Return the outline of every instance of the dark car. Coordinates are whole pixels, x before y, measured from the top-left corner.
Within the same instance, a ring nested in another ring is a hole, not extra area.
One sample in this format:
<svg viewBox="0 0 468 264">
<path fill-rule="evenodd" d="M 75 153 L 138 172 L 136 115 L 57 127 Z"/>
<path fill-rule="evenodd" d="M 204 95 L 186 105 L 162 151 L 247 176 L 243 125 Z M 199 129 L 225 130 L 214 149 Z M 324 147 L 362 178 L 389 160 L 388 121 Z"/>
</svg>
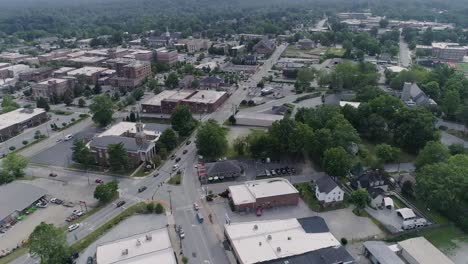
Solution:
<svg viewBox="0 0 468 264">
<path fill-rule="evenodd" d="M 186 148 L 183 152 L 183 154 L 186 154 L 188 151 Z"/>
<path fill-rule="evenodd" d="M 275 169 L 276 174 L 281 175 L 281 173 L 282 173 L 280 169 Z"/>
<path fill-rule="evenodd" d="M 104 183 L 105 182 L 101 179 L 97 179 L 96 178 L 95 183 L 100 184 Z"/>
<path fill-rule="evenodd" d="M 179 162 L 181 159 L 182 158 L 178 157 L 175 159 L 175 162 Z"/>
<path fill-rule="evenodd" d="M 138 191 L 140 193 L 146 190 L 148 188 L 145 186 L 143 186 L 139 188 Z"/>
<path fill-rule="evenodd" d="M 287 172 L 285 168 L 281 168 L 281 173 L 283 174 L 287 174 Z"/>
<path fill-rule="evenodd" d="M 48 175 L 51 177 L 57 177 L 57 174 L 52 172 Z"/>
<path fill-rule="evenodd" d="M 292 168 L 291 167 L 291 172 L 292 174 L 296 174 L 296 169 Z"/>
<path fill-rule="evenodd" d="M 177 157 L 174 155 L 175 154 L 171 155 L 170 159 L 171 157 L 171 160 L 173 160 Z"/>
<path fill-rule="evenodd" d="M 116 205 L 116 207 L 120 207 L 124 205 L 126 202 L 127 201 L 119 201 Z"/>
<path fill-rule="evenodd" d="M 186 143 L 186 145 L 190 145 L 191 143 L 191 141 L 189 139 Z"/>
<path fill-rule="evenodd" d="M 93 258 L 94 257 L 89 256 L 87 259 L 87 264 L 93 264 L 94 263 Z"/>
<path fill-rule="evenodd" d="M 159 176 L 159 172 L 157 173 L 156 173 L 152 176 L 155 177 Z"/>
</svg>

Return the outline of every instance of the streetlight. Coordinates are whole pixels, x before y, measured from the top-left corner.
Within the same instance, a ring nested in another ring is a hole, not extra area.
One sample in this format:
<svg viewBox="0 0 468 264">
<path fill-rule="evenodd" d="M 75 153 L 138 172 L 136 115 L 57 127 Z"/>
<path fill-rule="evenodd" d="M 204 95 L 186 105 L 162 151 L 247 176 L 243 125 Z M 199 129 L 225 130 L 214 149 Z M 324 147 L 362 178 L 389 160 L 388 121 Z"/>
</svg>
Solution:
<svg viewBox="0 0 468 264">
<path fill-rule="evenodd" d="M 172 207 L 171 192 L 172 192 L 169 188 L 167 191 L 169 195 L 170 203 L 170 209 L 172 215 Z"/>
</svg>

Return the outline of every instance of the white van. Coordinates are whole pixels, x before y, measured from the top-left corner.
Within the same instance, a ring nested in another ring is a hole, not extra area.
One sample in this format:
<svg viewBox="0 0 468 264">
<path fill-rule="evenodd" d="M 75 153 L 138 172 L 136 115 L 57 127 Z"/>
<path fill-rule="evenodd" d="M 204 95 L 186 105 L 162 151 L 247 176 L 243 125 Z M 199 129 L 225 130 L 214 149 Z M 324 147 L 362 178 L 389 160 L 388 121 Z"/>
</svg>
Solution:
<svg viewBox="0 0 468 264">
<path fill-rule="evenodd" d="M 65 136 L 65 141 L 68 141 L 72 139 L 73 137 L 73 135 L 71 134 L 69 134 Z"/>
</svg>

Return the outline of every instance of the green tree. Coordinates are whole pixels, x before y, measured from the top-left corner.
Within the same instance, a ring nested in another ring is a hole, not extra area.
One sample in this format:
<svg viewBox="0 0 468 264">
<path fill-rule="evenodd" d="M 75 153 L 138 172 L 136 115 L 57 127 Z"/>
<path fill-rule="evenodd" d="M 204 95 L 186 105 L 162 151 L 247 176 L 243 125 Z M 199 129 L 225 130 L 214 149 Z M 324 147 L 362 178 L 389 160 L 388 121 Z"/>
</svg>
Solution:
<svg viewBox="0 0 468 264">
<path fill-rule="evenodd" d="M 160 214 L 164 213 L 165 210 L 161 203 L 157 203 L 155 207 L 155 212 L 156 214 Z"/>
<path fill-rule="evenodd" d="M 179 79 L 178 75 L 174 72 L 171 72 L 168 76 L 165 82 L 165 86 L 171 89 L 172 89 L 176 88 L 179 84 Z"/>
<path fill-rule="evenodd" d="M 246 138 L 242 137 L 237 137 L 232 144 L 233 146 L 234 151 L 240 156 L 242 156 L 245 154 L 247 145 Z"/>
<path fill-rule="evenodd" d="M 72 151 L 72 160 L 78 163 L 82 164 L 86 166 L 91 164 L 93 161 L 93 157 L 91 152 L 89 148 L 88 148 L 83 140 L 76 140 L 73 142 Z"/>
<path fill-rule="evenodd" d="M 352 192 L 350 198 L 353 204 L 355 204 L 356 207 L 359 213 L 360 213 L 362 209 L 364 209 L 369 201 L 369 196 L 368 191 L 362 188 Z"/>
<path fill-rule="evenodd" d="M 144 92 L 143 88 L 140 87 L 136 89 L 132 92 L 132 96 L 136 101 L 140 101 L 143 96 L 144 96 Z"/>
<path fill-rule="evenodd" d="M 177 147 L 178 142 L 178 138 L 177 135 L 174 130 L 169 128 L 170 129 L 166 129 L 161 135 L 159 139 L 159 141 L 166 149 L 170 151 Z"/>
<path fill-rule="evenodd" d="M 397 161 L 400 153 L 400 151 L 399 149 L 387 144 L 381 144 L 376 146 L 376 154 L 379 159 L 384 163 L 393 162 Z"/>
<path fill-rule="evenodd" d="M 460 103 L 460 96 L 457 90 L 448 90 L 447 92 L 446 90 L 444 97 L 442 101 L 442 108 L 445 113 L 449 119 L 454 119 L 458 109 L 459 109 Z"/>
<path fill-rule="evenodd" d="M 423 91 L 431 98 L 437 101 L 440 99 L 440 88 L 438 82 L 434 81 L 430 81 L 422 86 Z"/>
<path fill-rule="evenodd" d="M 124 147 L 123 143 L 119 143 L 117 144 L 109 144 L 107 148 L 107 151 L 109 156 L 108 160 L 111 170 L 115 171 L 119 171 L 128 168 L 129 162 L 128 154 L 125 148 Z"/>
<path fill-rule="evenodd" d="M 25 176 L 24 175 L 24 170 L 27 166 L 28 164 L 28 160 L 24 157 L 15 153 L 11 153 L 5 157 L 2 161 L 2 173 L 6 178 L 11 177 L 9 178 L 14 179 Z"/>
<path fill-rule="evenodd" d="M 97 81 L 94 86 L 93 91 L 94 94 L 97 95 L 101 93 L 102 92 L 102 88 L 100 83 L 98 82 L 100 81 Z"/>
<path fill-rule="evenodd" d="M 86 106 L 86 101 L 82 98 L 81 97 L 78 101 L 78 105 L 81 109 L 82 108 Z"/>
<path fill-rule="evenodd" d="M 209 120 L 209 121 L 202 125 L 198 131 L 196 139 L 196 144 L 199 154 L 209 159 L 215 159 L 221 157 L 226 153 L 228 146 L 227 135 L 226 131 L 213 120 Z"/>
<path fill-rule="evenodd" d="M 416 160 L 415 165 L 417 169 L 421 169 L 424 166 L 440 162 L 445 162 L 449 159 L 450 155 L 449 149 L 446 146 L 439 142 L 433 141 L 429 141 L 425 146 L 419 153 Z"/>
<path fill-rule="evenodd" d="M 97 185 L 94 192 L 94 198 L 98 200 L 102 203 L 106 203 L 110 202 L 113 198 L 117 197 L 118 193 L 118 182 L 115 180 L 102 184 Z"/>
<path fill-rule="evenodd" d="M 73 95 L 71 91 L 68 91 L 64 93 L 63 98 L 63 102 L 66 104 L 64 105 L 70 106 L 73 102 Z"/>
<path fill-rule="evenodd" d="M 90 106 L 89 107 L 92 114 L 93 112 L 93 121 L 103 127 L 109 124 L 112 120 L 113 111 L 114 105 L 112 101 L 109 96 L 104 95 L 101 95 L 94 97 L 92 102 Z"/>
<path fill-rule="evenodd" d="M 325 150 L 323 157 L 323 163 L 322 167 L 326 173 L 332 176 L 344 177 L 347 175 L 353 164 L 353 160 L 350 154 L 347 153 L 345 149 L 341 147 L 332 148 Z"/>
<path fill-rule="evenodd" d="M 41 264 L 60 264 L 67 263 L 67 261 L 70 256 L 70 250 L 66 241 L 66 237 L 62 229 L 56 227 L 52 224 L 46 224 L 45 222 L 41 222 L 33 231 L 29 237 L 28 242 L 28 246 L 30 254 L 40 258 Z"/>
<path fill-rule="evenodd" d="M 9 95 L 5 95 L 3 98 L 1 105 L 2 109 L 2 112 L 5 113 L 10 112 L 14 110 L 19 108 L 20 107 L 19 104 L 15 102 L 13 97 Z"/>
<path fill-rule="evenodd" d="M 171 116 L 171 124 L 173 129 L 178 132 L 180 136 L 184 137 L 190 135 L 190 134 L 195 127 L 196 125 L 195 121 L 196 122 L 193 118 L 189 108 L 184 105 L 180 105 L 175 108 L 175 109 Z"/>
<path fill-rule="evenodd" d="M 381 19 L 379 22 L 380 29 L 381 28 L 387 28 L 389 24 L 389 21 L 385 19 Z"/>
<path fill-rule="evenodd" d="M 151 202 L 147 204 L 146 207 L 148 213 L 152 213 L 154 212 L 155 204 L 152 202 Z"/>
<path fill-rule="evenodd" d="M 50 109 L 50 108 L 49 104 L 45 98 L 41 97 L 39 97 L 36 102 L 36 107 L 44 109 L 47 113 Z"/>
<path fill-rule="evenodd" d="M 135 112 L 131 111 L 129 118 L 129 121 L 132 122 L 136 122 L 137 120 L 136 121 L 136 116 Z"/>
</svg>

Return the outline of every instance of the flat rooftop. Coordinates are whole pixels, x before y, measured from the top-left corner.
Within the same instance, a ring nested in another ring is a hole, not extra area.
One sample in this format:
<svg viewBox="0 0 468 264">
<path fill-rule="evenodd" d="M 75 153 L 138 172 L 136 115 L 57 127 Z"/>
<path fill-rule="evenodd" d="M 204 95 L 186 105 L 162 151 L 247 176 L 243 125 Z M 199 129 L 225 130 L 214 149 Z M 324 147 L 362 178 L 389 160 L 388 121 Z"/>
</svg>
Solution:
<svg viewBox="0 0 468 264">
<path fill-rule="evenodd" d="M 233 223 L 224 226 L 227 234 L 231 241 L 235 251 L 243 264 L 250 264 L 292 256 L 329 247 L 339 247 L 340 243 L 329 231 L 319 232 L 307 232 L 298 219 L 292 218 L 291 219 L 258 221 L 249 222 Z"/>
<path fill-rule="evenodd" d="M 97 63 L 105 60 L 106 59 L 105 57 L 91 56 L 81 56 L 77 57 L 68 59 L 68 61 L 79 63 Z"/>
<path fill-rule="evenodd" d="M 198 90 L 197 92 L 184 101 L 188 101 L 198 103 L 203 103 L 208 104 L 217 102 L 218 100 L 226 94 L 227 93 L 222 91 L 202 90 Z"/>
<path fill-rule="evenodd" d="M 46 190 L 43 189 L 30 184 L 24 183 L 19 181 L 16 181 L 0 186 L 0 221 L 15 211 L 22 211 L 46 194 Z"/>
<path fill-rule="evenodd" d="M 30 111 L 25 110 L 25 108 L 20 108 L 13 111 L 3 114 L 0 115 L 0 129 L 2 129 L 11 126 L 15 124 L 22 123 L 32 118 L 37 115 L 44 113 L 45 111 L 44 109 L 40 108 L 31 109 Z"/>
<path fill-rule="evenodd" d="M 102 244 L 97 247 L 96 258 L 96 262 L 99 264 L 152 264 L 156 263 L 173 264 L 177 263 L 175 259 L 167 228 L 160 228 L 162 229 L 153 230 L 145 233 L 137 234 L 133 236 L 117 240 Z"/>
<path fill-rule="evenodd" d="M 48 85 L 50 81 L 51 82 L 61 83 L 69 81 L 67 79 L 55 78 L 50 78 L 48 79 L 38 83 L 39 84 L 44 85 Z"/>
<path fill-rule="evenodd" d="M 142 103 L 146 105 L 161 106 L 161 101 L 166 100 L 164 99 L 177 100 L 181 100 L 185 99 L 190 96 L 193 92 L 194 91 L 178 90 L 165 90 L 160 93 L 148 99 Z"/>
<path fill-rule="evenodd" d="M 452 261 L 438 249 L 427 240 L 423 237 L 417 237 L 398 242 L 398 246 L 409 254 L 415 260 L 419 263 L 430 264 L 454 264 L 454 262 Z"/>
<path fill-rule="evenodd" d="M 74 70 L 68 72 L 67 75 L 72 76 L 80 75 L 91 76 L 94 74 L 106 71 L 107 70 L 108 70 L 107 68 L 99 67 L 93 67 L 87 66 L 85 67 L 84 67 Z"/>
<path fill-rule="evenodd" d="M 112 126 L 108 129 L 102 133 L 98 135 L 98 137 L 111 136 L 121 136 L 125 134 L 126 133 L 135 134 L 136 132 L 136 123 L 123 121 Z M 161 131 L 157 131 L 153 129 L 144 129 L 148 126 L 145 124 L 143 124 L 143 132 L 147 135 L 155 136 L 155 137 L 159 138 Z"/>
<path fill-rule="evenodd" d="M 77 69 L 73 67 L 62 67 L 54 71 L 55 74 L 61 74 L 66 73 L 70 71 Z"/>
<path fill-rule="evenodd" d="M 287 179 L 279 178 L 271 178 L 267 179 L 252 181 L 247 181 L 243 184 L 240 185 L 230 186 L 229 189 L 233 201 L 236 205 L 248 203 L 254 203 L 257 199 L 276 196 L 298 193 L 298 191 Z"/>
</svg>

